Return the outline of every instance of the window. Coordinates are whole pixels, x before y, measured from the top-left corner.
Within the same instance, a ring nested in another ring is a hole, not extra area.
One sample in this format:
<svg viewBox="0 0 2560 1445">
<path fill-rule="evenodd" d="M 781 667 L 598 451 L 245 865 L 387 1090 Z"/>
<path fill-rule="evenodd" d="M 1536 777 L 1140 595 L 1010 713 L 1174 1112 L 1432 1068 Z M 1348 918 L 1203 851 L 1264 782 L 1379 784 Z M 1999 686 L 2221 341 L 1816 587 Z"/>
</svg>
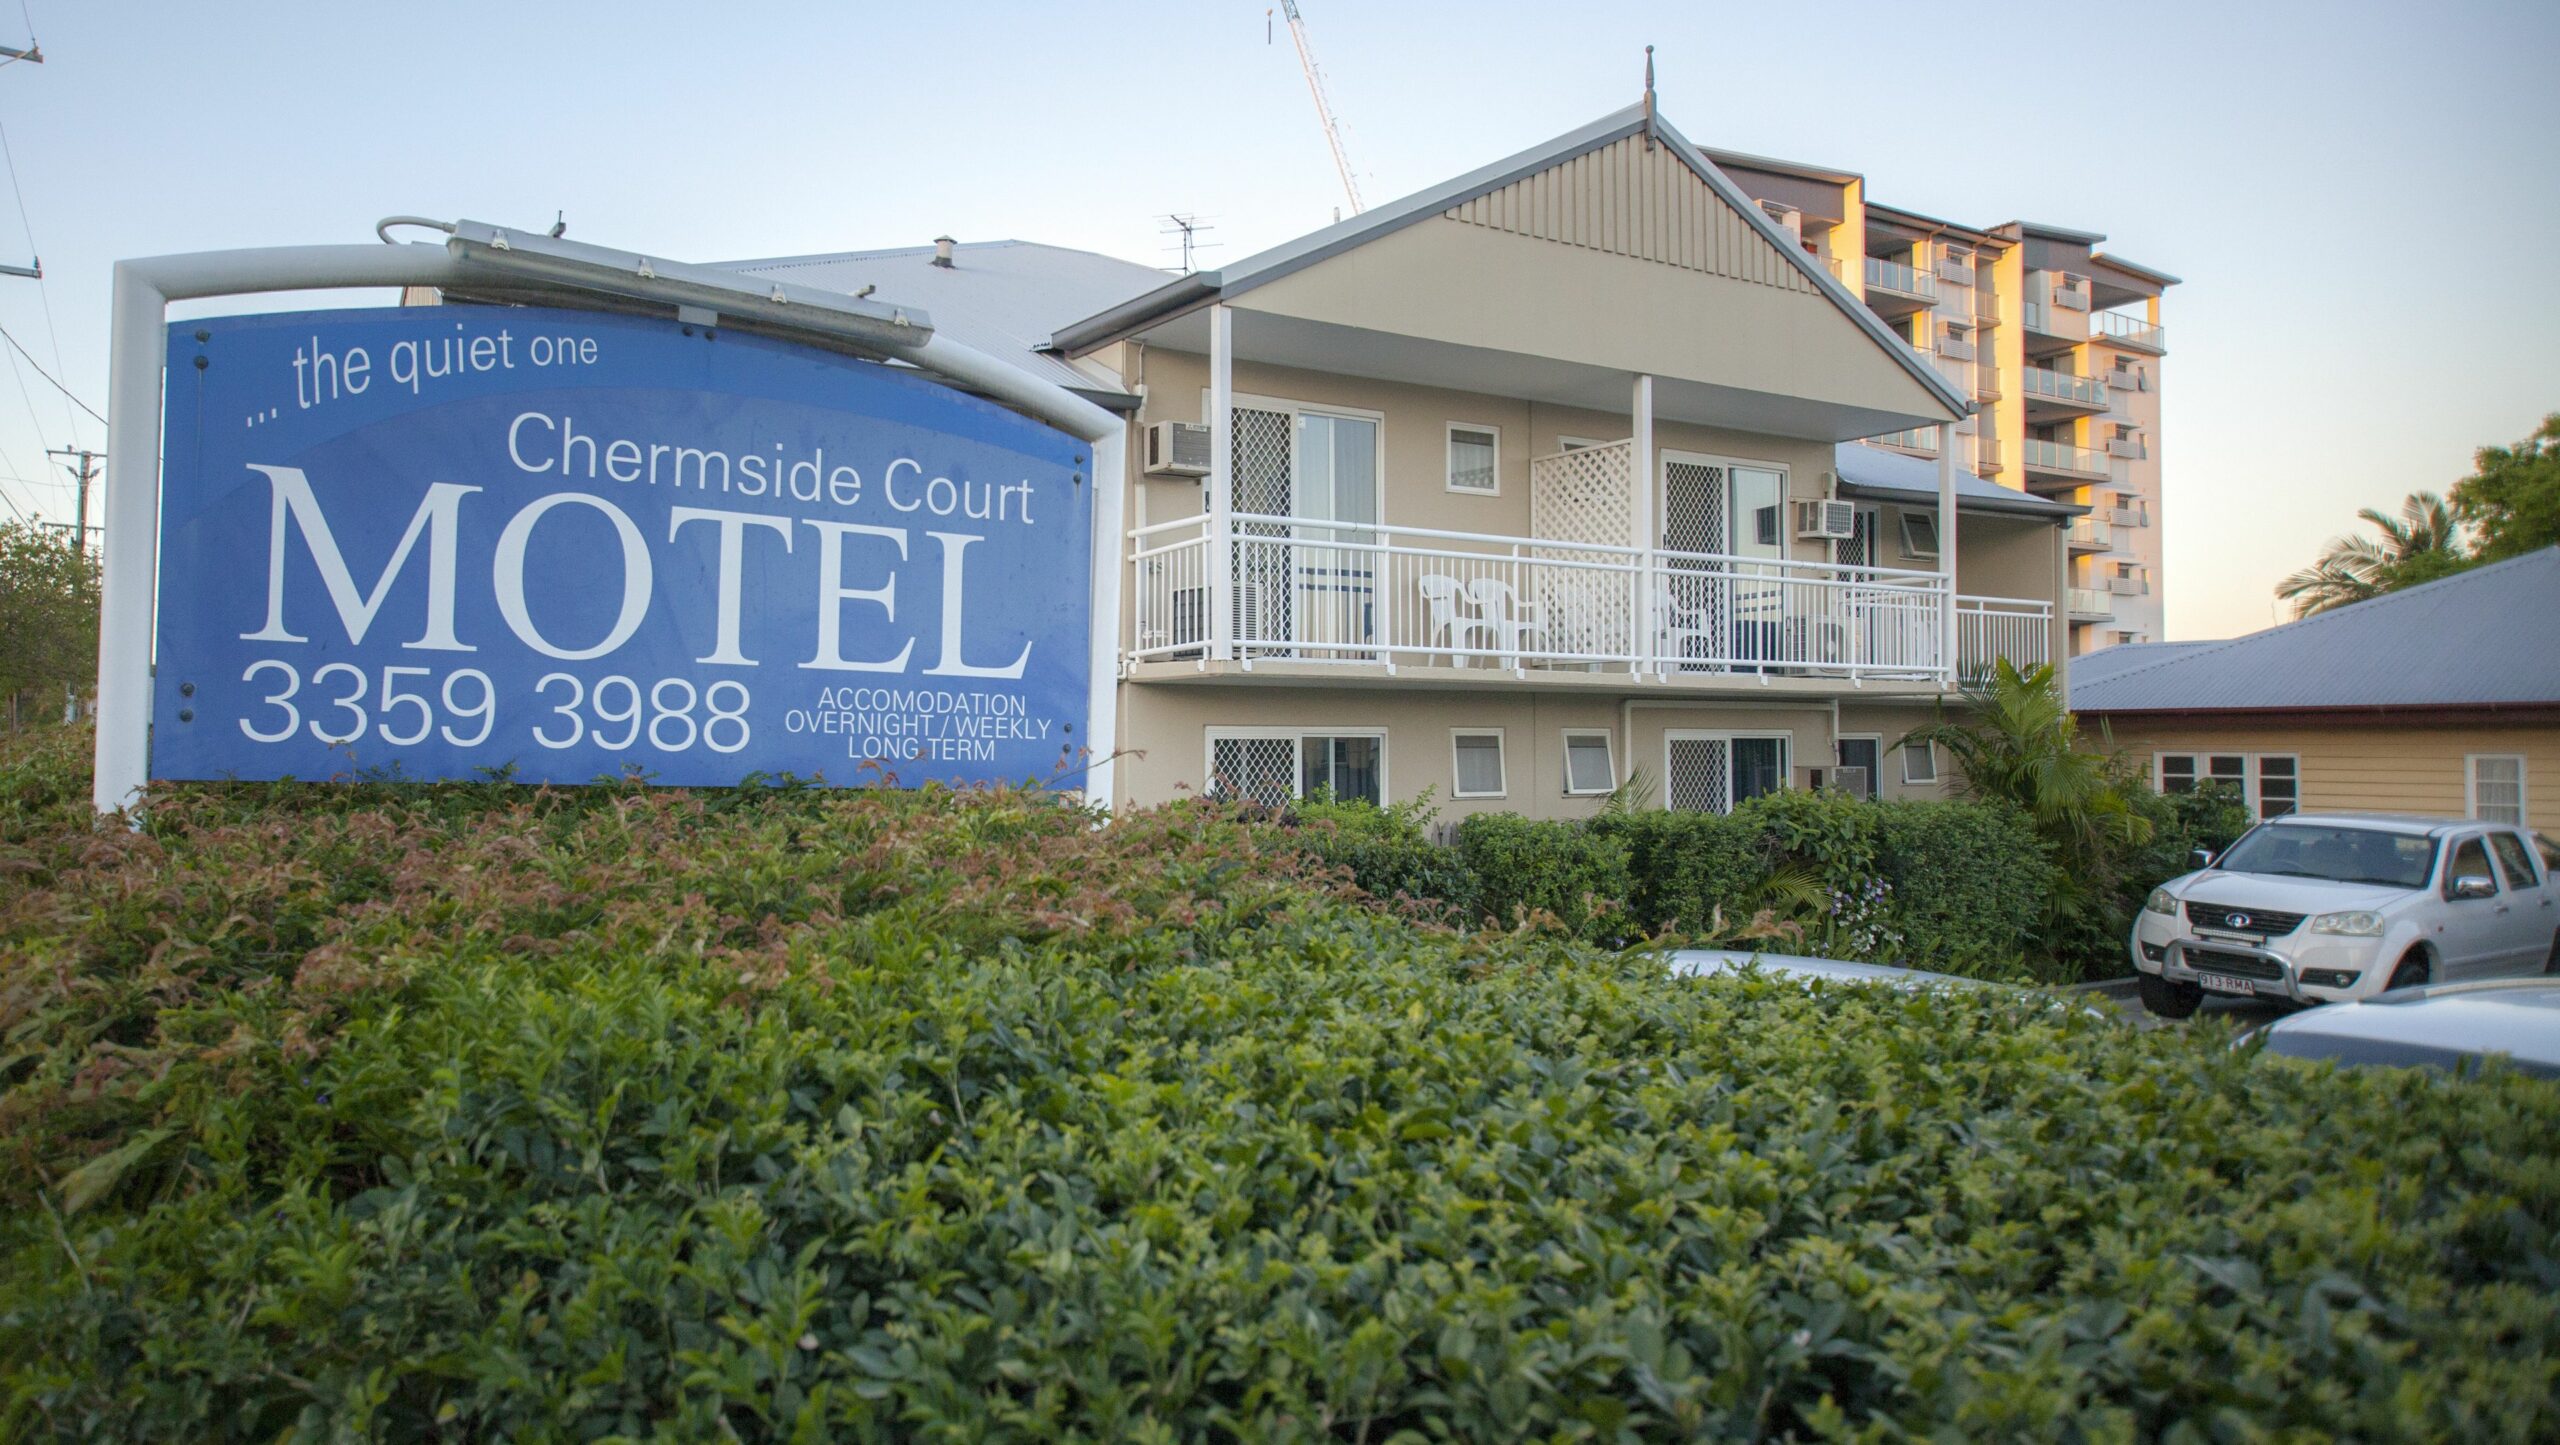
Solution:
<svg viewBox="0 0 2560 1445">
<path fill-rule="evenodd" d="M 1728 813 L 1741 802 L 1779 790 L 1787 786 L 1790 734 L 1745 735 L 1674 730 L 1665 733 L 1665 800 L 1668 807 L 1681 811 Z"/>
<path fill-rule="evenodd" d="M 1209 738 L 1209 786 L 1212 796 L 1240 799 L 1271 808 L 1328 790 L 1336 799 L 1383 803 L 1384 732 L 1301 733 L 1290 730 L 1235 730 L 1214 731 Z"/>
<path fill-rule="evenodd" d="M 1903 758 L 1903 780 L 1906 785 L 1933 786 L 1938 782 L 1938 771 L 1933 742 L 1924 741 L 1915 745 L 1907 742 L 1899 748 Z"/>
<path fill-rule="evenodd" d="M 1880 797 L 1880 769 L 1881 739 L 1875 736 L 1842 736 L 1837 741 L 1836 759 L 1839 766 L 1845 769 L 1862 769 L 1864 774 L 1864 783 L 1853 791 L 1872 801 Z"/>
<path fill-rule="evenodd" d="M 2200 781 L 2222 785 L 2240 798 L 2258 820 L 2295 812 L 2300 807 L 2299 762 L 2297 755 L 2193 754 L 2159 754 L 2155 761 L 2155 785 L 2164 795 L 2194 792 Z"/>
<path fill-rule="evenodd" d="M 1564 792 L 1570 796 L 1605 795 L 1616 787 L 1611 735 L 1604 731 L 1569 731 L 1564 734 L 1565 754 Z"/>
<path fill-rule="evenodd" d="M 1499 491 L 1498 457 L 1499 433 L 1496 429 L 1451 423 L 1447 428 L 1447 490 L 1483 495 L 1496 495 Z"/>
<path fill-rule="evenodd" d="M 2441 890 L 2446 897 L 2451 898 L 2457 880 L 2467 877 L 2488 878 L 2494 891 L 2496 884 L 2482 840 L 2478 837 L 2466 838 L 2457 846 L 2446 868 Z"/>
<path fill-rule="evenodd" d="M 2499 831 L 2488 836 L 2505 877 L 2506 886 L 2511 890 L 2533 888 L 2541 881 L 2530 850 L 2519 835 Z"/>
<path fill-rule="evenodd" d="M 1559 436 L 1557 442 L 1559 453 L 1568 453 L 1598 447 L 1607 444 L 1597 439 L 1569 436 Z"/>
<path fill-rule="evenodd" d="M 2526 822 L 2525 800 L 2525 759 L 2520 755 L 2473 754 L 2466 758 L 2468 813 L 2474 818 L 2523 826 Z"/>
<path fill-rule="evenodd" d="M 1905 510 L 1899 514 L 1903 556 L 1913 558 L 1934 558 L 1940 553 L 1936 518 L 1933 513 Z"/>
<path fill-rule="evenodd" d="M 1457 798 L 1499 798 L 1505 795 L 1503 736 L 1499 731 L 1453 731 L 1454 779 L 1453 796 Z"/>
</svg>

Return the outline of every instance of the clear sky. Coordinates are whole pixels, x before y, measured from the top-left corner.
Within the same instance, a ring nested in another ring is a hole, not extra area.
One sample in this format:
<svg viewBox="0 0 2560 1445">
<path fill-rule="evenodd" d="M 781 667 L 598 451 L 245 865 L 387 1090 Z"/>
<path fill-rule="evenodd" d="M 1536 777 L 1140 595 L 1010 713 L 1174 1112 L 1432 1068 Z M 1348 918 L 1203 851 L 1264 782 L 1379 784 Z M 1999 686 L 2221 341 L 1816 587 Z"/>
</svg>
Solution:
<svg viewBox="0 0 2560 1445">
<path fill-rule="evenodd" d="M 1889 203 L 1979 224 L 2023 218 L 2107 233 L 2106 249 L 2187 278 L 2167 298 L 2163 446 L 2170 635 L 2225 636 L 2275 620 L 2270 587 L 2367 506 L 2460 478 L 2476 444 L 2518 439 L 2560 401 L 2560 121 L 2548 89 L 2560 4 L 2079 3 L 2032 7 L 2001 22 L 1905 6 L 1304 2 L 1365 195 L 1388 200 L 1533 144 L 1636 99 L 1650 41 L 1665 113 L 1694 141 L 1860 171 Z M 1340 196 L 1286 30 L 1254 0 L 1071 4 L 208 4 L 29 1 L 25 17 L 0 14 L 0 44 L 31 25 L 47 63 L 0 66 L 0 113 L 32 237 L 0 197 L 0 262 L 44 257 L 45 282 L 0 279 L 0 324 L 92 406 L 104 407 L 110 262 L 120 257 L 233 246 L 362 240 L 395 211 L 543 226 L 564 211 L 573 237 L 700 261 L 967 238 L 1028 237 L 1171 266 L 1163 212 L 1210 220 L 1210 267 L 1330 221 Z M 67 519 L 72 497 L 45 448 L 103 444 L 105 431 L 7 352 L 16 374 L 0 384 L 0 488 L 15 506 Z"/>
</svg>

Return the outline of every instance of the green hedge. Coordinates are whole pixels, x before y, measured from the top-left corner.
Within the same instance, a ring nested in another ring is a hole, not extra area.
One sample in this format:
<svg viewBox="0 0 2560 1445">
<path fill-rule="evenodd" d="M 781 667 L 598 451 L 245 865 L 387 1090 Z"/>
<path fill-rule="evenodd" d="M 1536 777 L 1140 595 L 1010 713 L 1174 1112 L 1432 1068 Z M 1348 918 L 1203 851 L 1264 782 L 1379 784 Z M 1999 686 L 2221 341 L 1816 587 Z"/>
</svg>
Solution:
<svg viewBox="0 0 2560 1445">
<path fill-rule="evenodd" d="M 1464 818 L 1456 830 L 1456 851 L 1474 880 L 1478 913 L 1501 927 L 1548 916 L 1576 936 L 1607 941 L 1624 941 L 1641 929 L 1644 921 L 1627 907 L 1633 888 L 1629 848 L 1612 835 L 1573 823 L 1533 820 L 1509 813 L 1476 813 Z"/>
<path fill-rule="evenodd" d="M 144 834 L 92 832 L 75 788 L 22 780 L 0 763 L 0 1438 L 169 1439 L 1958 1439 L 2543 1439 L 2560 1411 L 2560 1087 L 2519 1077 L 2332 1071 L 2252 1056 L 2209 1028 L 2148 1033 L 2030 994 L 1821 990 L 1750 976 L 1700 983 L 1542 934 L 1421 929 L 1334 891 L 1278 830 L 1194 805 L 1113 825 L 1028 795 L 197 789 L 160 800 Z M 1474 851 L 1498 859 L 1523 828 L 1473 824 Z"/>
</svg>

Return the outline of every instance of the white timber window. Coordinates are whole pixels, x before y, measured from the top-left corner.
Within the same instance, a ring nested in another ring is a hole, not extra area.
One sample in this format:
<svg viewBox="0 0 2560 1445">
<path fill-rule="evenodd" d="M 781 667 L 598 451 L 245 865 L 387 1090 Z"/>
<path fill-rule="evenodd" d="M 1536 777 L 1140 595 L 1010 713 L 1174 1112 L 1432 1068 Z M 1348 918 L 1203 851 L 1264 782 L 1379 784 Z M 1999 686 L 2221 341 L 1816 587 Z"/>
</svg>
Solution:
<svg viewBox="0 0 2560 1445">
<path fill-rule="evenodd" d="M 1502 731 L 1498 729 L 1458 729 L 1452 731 L 1454 797 L 1462 799 L 1502 798 L 1506 794 Z"/>
<path fill-rule="evenodd" d="M 1616 787 L 1611 733 L 1598 730 L 1569 730 L 1564 733 L 1564 791 L 1569 796 L 1606 795 Z"/>
<path fill-rule="evenodd" d="M 1447 491 L 1490 497 L 1499 493 L 1499 431 L 1495 428 L 1450 422 L 1447 428 Z"/>
<path fill-rule="evenodd" d="M 2466 756 L 2466 789 L 2468 814 L 2477 819 L 2523 826 L 2527 822 L 2525 791 L 2525 758 L 2518 754 L 2471 754 Z"/>
<path fill-rule="evenodd" d="M 1269 808 L 1325 793 L 1337 800 L 1385 802 L 1386 732 L 1382 729 L 1282 729 L 1212 728 L 1208 737 L 1209 790 L 1213 796 L 1245 800 Z"/>
<path fill-rule="evenodd" d="M 2161 753 L 2155 758 L 2155 785 L 2162 794 L 2187 794 L 2206 781 L 2228 787 L 2243 801 L 2254 818 L 2266 819 L 2297 811 L 2300 805 L 2300 764 L 2297 754 L 2196 753 Z"/>
</svg>

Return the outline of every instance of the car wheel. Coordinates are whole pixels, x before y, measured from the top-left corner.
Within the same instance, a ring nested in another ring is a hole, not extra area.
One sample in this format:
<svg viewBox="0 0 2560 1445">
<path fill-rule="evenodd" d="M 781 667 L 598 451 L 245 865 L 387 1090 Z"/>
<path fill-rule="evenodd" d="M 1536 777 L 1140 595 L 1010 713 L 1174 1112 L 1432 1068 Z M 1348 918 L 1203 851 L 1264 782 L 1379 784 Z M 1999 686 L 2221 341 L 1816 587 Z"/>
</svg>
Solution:
<svg viewBox="0 0 2560 1445">
<path fill-rule="evenodd" d="M 2189 1018 L 2201 1006 L 2203 990 L 2196 985 L 2175 983 L 2157 974 L 2138 973 L 2139 996 L 2146 1011 L 2156 1016 L 2173 1020 Z"/>
<path fill-rule="evenodd" d="M 2424 986 L 2429 980 L 2431 969 L 2425 956 L 2421 951 L 2413 950 L 2398 963 L 2386 986 L 2386 991 Z"/>
</svg>

